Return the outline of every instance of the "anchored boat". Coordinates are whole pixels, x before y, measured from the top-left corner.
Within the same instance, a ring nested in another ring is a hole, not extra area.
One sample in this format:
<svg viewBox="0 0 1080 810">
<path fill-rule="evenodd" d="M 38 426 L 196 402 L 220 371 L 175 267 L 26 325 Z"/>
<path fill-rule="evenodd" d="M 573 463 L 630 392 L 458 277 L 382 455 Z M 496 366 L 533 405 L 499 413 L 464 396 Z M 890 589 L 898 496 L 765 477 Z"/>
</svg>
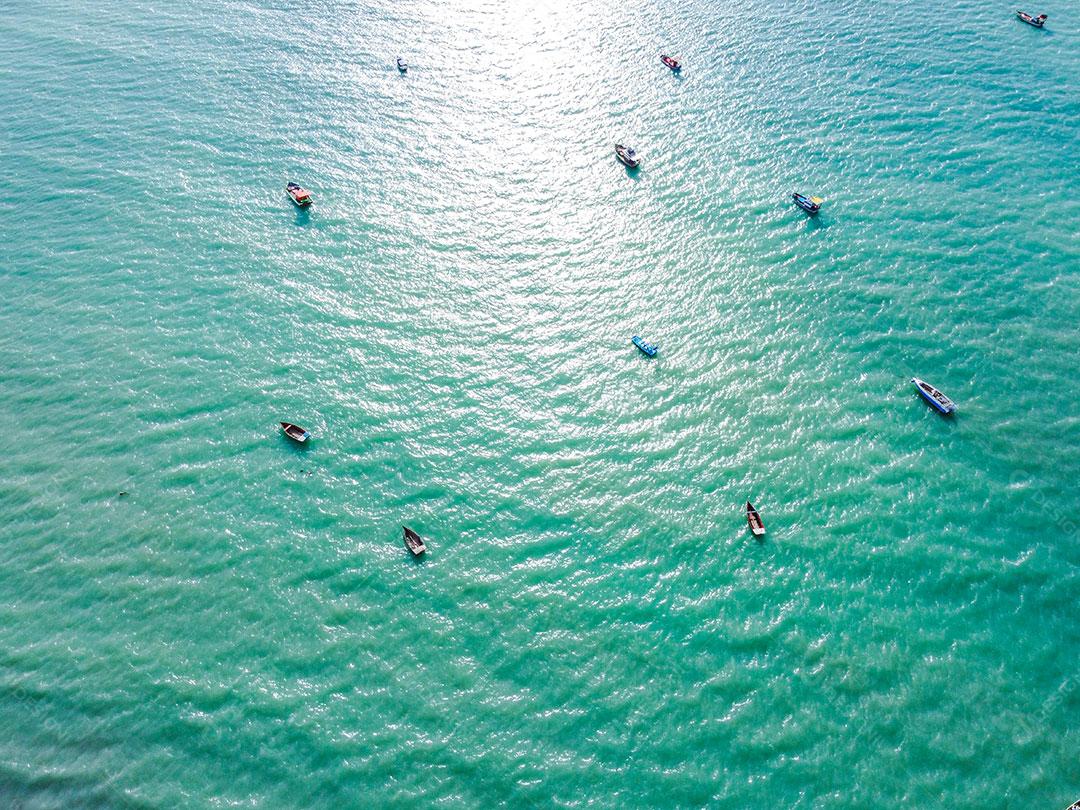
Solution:
<svg viewBox="0 0 1080 810">
<path fill-rule="evenodd" d="M 746 506 L 747 521 L 755 537 L 760 537 L 765 535 L 765 528 L 762 520 L 758 512 L 748 500 Z"/>
<path fill-rule="evenodd" d="M 303 207 L 308 207 L 313 201 L 310 192 L 303 188 L 298 184 L 290 181 L 287 185 L 287 192 L 296 205 Z"/>
<path fill-rule="evenodd" d="M 651 344 L 643 340 L 640 336 L 634 335 L 632 338 L 632 343 L 642 352 L 649 357 L 655 357 L 659 348 L 658 345 Z"/>
<path fill-rule="evenodd" d="M 1034 16 L 1025 12 L 1017 10 L 1016 13 L 1019 18 L 1026 23 L 1035 27 L 1039 28 L 1043 27 L 1047 18 L 1047 14 L 1041 14 L 1037 16 Z"/>
<path fill-rule="evenodd" d="M 406 73 L 408 69 L 408 65 L 402 57 L 398 56 L 396 61 L 398 70 L 402 73 Z"/>
<path fill-rule="evenodd" d="M 415 532 L 409 528 L 403 526 L 404 534 L 404 542 L 407 549 L 412 553 L 414 557 L 418 557 L 426 552 L 426 546 L 422 538 Z"/>
<path fill-rule="evenodd" d="M 932 385 L 924 381 L 917 378 L 912 378 L 910 383 L 914 384 L 922 397 L 937 410 L 944 415 L 952 414 L 956 409 L 955 403 L 941 391 Z"/>
<path fill-rule="evenodd" d="M 311 436 L 310 432 L 300 426 L 287 422 L 279 422 L 286 436 L 300 443 L 305 443 Z"/>
<path fill-rule="evenodd" d="M 795 203 L 801 208 L 811 214 L 816 214 L 820 209 L 821 205 L 824 201 L 822 198 L 804 195 L 797 192 L 792 195 Z"/>
<path fill-rule="evenodd" d="M 615 151 L 617 156 L 620 161 L 630 168 L 638 168 L 640 161 L 634 149 L 620 144 L 615 144 Z"/>
<path fill-rule="evenodd" d="M 666 55 L 661 55 L 660 59 L 664 65 L 668 67 L 673 71 L 681 71 L 681 63 L 673 57 Z"/>
</svg>

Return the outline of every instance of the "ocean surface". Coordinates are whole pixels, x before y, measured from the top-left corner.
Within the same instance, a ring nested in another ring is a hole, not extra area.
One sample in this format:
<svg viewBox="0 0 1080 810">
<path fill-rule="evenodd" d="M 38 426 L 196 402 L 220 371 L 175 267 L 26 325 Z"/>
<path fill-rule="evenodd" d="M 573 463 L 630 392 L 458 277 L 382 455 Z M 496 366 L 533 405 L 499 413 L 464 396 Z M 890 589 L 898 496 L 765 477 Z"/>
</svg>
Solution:
<svg viewBox="0 0 1080 810">
<path fill-rule="evenodd" d="M 1060 810 L 1080 796 L 1080 6 L 1046 0 L 1047 29 L 1024 26 L 1009 3 L 854 0 L 839 6 L 804 1 L 432 2 L 6 0 L 0 3 L 0 528 L 0 808 L 991 808 Z M 938 417 L 908 384 L 918 374 L 958 401 L 955 418 Z M 743 518 L 747 498 L 761 510 L 769 534 L 756 543 Z M 425 560 L 406 557 L 402 523 L 429 539 Z M 283 193 L 289 179 L 312 190 L 315 206 L 302 212 Z M 297 421 L 315 434 L 304 448 L 281 436 L 279 420 Z M 795 189 L 827 199 L 816 219 L 790 204 Z M 616 140 L 642 152 L 638 173 L 615 161 Z M 650 361 L 628 342 L 635 333 L 662 346 Z M 661 51 L 684 59 L 681 76 L 659 64 Z"/>
</svg>

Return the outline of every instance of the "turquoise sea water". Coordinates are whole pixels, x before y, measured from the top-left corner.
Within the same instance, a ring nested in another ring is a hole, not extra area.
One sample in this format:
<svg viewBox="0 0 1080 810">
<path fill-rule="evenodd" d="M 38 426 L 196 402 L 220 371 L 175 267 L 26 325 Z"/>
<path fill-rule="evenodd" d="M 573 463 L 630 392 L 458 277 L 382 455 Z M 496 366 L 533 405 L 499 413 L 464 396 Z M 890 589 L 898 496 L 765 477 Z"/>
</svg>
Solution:
<svg viewBox="0 0 1080 810">
<path fill-rule="evenodd" d="M 1049 0 L 1047 30 L 1022 25 L 1008 4 L 851 1 L 844 12 L 812 2 L 541 3 L 13 1 L 0 13 L 0 159 L 5 179 L 0 216 L 0 807 L 374 807 L 1061 808 L 1080 797 L 1080 630 L 1075 599 L 1080 581 L 1080 333 L 1080 9 Z M 938 418 L 907 383 L 917 373 L 959 401 L 955 419 Z M 405 522 L 430 539 L 424 562 L 407 560 L 399 536 Z M 741 507 L 750 497 L 770 529 L 764 544 L 749 537 Z M 614 161 L 615 140 L 636 145 L 645 161 L 636 175 Z M 303 449 L 280 436 L 280 418 L 305 424 L 316 437 Z M 828 199 L 816 220 L 789 204 L 796 188 Z M 315 207 L 299 212 L 283 194 L 287 179 L 312 189 Z M 662 345 L 651 362 L 628 343 L 635 332 Z M 661 50 L 684 58 L 681 77 L 659 64 Z"/>
</svg>

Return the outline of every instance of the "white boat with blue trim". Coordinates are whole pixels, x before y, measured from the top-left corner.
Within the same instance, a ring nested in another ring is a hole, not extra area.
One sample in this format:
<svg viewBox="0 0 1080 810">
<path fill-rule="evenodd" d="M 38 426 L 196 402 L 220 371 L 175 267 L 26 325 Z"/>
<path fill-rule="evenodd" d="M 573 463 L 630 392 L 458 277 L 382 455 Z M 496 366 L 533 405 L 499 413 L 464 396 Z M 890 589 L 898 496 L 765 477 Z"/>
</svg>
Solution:
<svg viewBox="0 0 1080 810">
<path fill-rule="evenodd" d="M 931 406 L 944 415 L 952 414 L 956 409 L 955 403 L 946 395 L 934 386 L 918 378 L 912 378 L 911 383 L 915 385 L 920 394 Z"/>
</svg>

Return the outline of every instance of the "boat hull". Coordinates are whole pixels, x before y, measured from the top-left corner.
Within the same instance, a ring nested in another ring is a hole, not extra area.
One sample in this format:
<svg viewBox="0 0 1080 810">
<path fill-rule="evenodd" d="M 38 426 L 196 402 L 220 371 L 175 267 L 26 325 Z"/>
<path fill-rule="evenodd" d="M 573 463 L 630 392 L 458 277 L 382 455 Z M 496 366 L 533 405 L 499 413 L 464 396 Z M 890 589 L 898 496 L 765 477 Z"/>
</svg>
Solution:
<svg viewBox="0 0 1080 810">
<path fill-rule="evenodd" d="M 638 336 L 632 336 L 632 342 L 642 353 L 651 358 L 656 356 L 658 350 L 657 346 L 648 343 Z"/>
<path fill-rule="evenodd" d="M 620 145 L 616 145 L 615 151 L 619 161 L 629 168 L 637 168 L 640 164 L 640 160 L 629 155 L 625 148 Z"/>
<path fill-rule="evenodd" d="M 913 377 L 911 381 L 922 398 L 942 415 L 950 415 L 955 412 L 956 406 L 954 402 L 941 391 L 928 383 Z"/>
<path fill-rule="evenodd" d="M 795 204 L 803 210 L 810 214 L 817 214 L 820 209 L 820 204 L 815 202 L 810 198 L 797 193 L 792 195 Z"/>
<path fill-rule="evenodd" d="M 407 550 L 415 557 L 419 557 L 425 553 L 427 549 L 423 540 L 418 534 L 407 527 L 402 527 L 404 534 L 404 544 Z"/>
<path fill-rule="evenodd" d="M 310 437 L 310 432 L 303 428 L 294 424 L 285 422 L 281 422 L 280 424 L 286 436 L 292 440 L 302 444 L 306 442 Z"/>
<path fill-rule="evenodd" d="M 759 514 L 750 502 L 746 502 L 746 508 L 747 522 L 752 532 L 755 537 L 761 537 L 765 535 L 765 528 Z"/>
</svg>

